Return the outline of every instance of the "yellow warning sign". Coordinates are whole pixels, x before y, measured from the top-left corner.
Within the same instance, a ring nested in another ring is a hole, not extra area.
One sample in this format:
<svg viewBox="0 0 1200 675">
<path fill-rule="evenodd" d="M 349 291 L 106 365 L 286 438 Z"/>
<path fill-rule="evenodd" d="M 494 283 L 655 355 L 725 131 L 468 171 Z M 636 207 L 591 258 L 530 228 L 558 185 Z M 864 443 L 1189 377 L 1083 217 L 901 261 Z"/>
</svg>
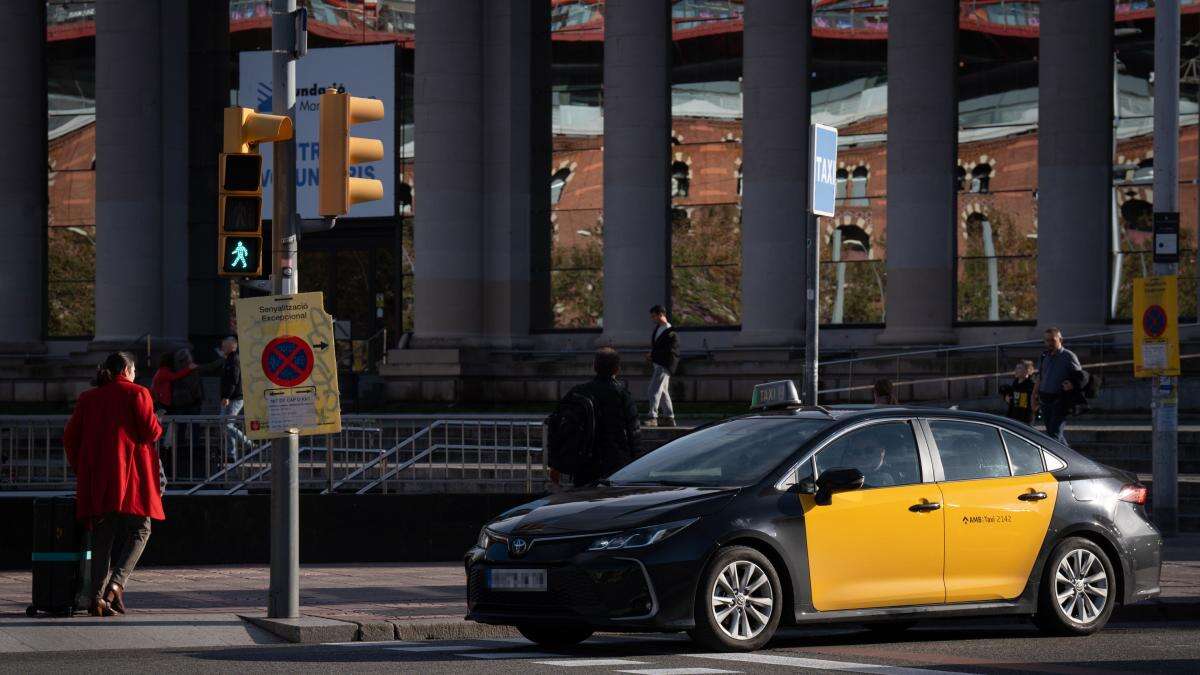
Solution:
<svg viewBox="0 0 1200 675">
<path fill-rule="evenodd" d="M 332 318 L 323 310 L 323 293 L 312 292 L 285 296 L 270 296 L 241 299 L 236 302 L 237 322 L 247 435 L 255 440 L 286 437 L 289 433 L 308 435 L 338 432 L 341 428 L 340 407 Z"/>
<path fill-rule="evenodd" d="M 1133 305 L 1134 377 L 1175 376 L 1180 374 L 1179 353 L 1177 284 L 1177 276 L 1171 275 L 1135 279 Z"/>
</svg>

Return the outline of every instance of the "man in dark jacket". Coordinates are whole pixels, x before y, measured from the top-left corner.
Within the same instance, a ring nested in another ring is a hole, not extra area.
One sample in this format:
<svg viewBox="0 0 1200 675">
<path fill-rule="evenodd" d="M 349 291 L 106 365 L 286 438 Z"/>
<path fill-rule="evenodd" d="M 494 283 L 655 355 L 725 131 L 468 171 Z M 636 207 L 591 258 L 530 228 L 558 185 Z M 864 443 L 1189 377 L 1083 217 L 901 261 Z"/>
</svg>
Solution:
<svg viewBox="0 0 1200 675">
<path fill-rule="evenodd" d="M 594 360 L 595 377 L 591 381 L 574 387 L 571 391 L 588 397 L 594 402 L 596 414 L 596 431 L 594 441 L 594 451 L 597 461 L 585 470 L 578 471 L 573 477 L 574 486 L 582 486 L 609 475 L 628 464 L 640 455 L 640 434 L 636 402 L 624 382 L 617 379 L 621 360 L 615 349 L 603 348 L 597 351 Z"/>
<path fill-rule="evenodd" d="M 1062 332 L 1054 326 L 1044 331 L 1044 342 L 1047 348 L 1040 358 L 1038 373 L 1039 379 L 1037 395 L 1047 434 L 1065 445 L 1067 444 L 1064 431 L 1065 421 L 1069 411 L 1069 399 L 1076 391 L 1082 381 L 1082 369 L 1078 358 L 1074 353 L 1063 346 Z"/>
<path fill-rule="evenodd" d="M 221 414 L 226 423 L 227 438 L 228 446 L 227 451 L 231 459 L 236 459 L 238 447 L 249 443 L 243 432 L 237 426 L 236 419 L 244 405 L 237 337 L 229 336 L 224 339 L 221 347 L 222 359 L 220 382 Z"/>
<path fill-rule="evenodd" d="M 650 310 L 651 319 L 655 326 L 651 341 L 651 351 L 647 356 L 653 367 L 648 393 L 649 403 L 649 415 L 646 426 L 658 426 L 660 406 L 663 414 L 663 422 L 661 426 L 675 426 L 672 401 L 669 394 L 670 377 L 674 374 L 679 362 L 678 336 L 669 322 L 665 308 L 660 305 L 655 305 Z"/>
</svg>

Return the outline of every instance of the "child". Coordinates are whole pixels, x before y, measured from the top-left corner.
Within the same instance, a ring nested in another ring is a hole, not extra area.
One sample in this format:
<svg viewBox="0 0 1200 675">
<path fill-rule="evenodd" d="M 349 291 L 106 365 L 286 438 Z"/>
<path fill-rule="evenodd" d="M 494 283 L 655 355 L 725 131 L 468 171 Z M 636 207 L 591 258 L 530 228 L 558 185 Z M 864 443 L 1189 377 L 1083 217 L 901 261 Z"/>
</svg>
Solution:
<svg viewBox="0 0 1200 675">
<path fill-rule="evenodd" d="M 1033 363 L 1030 359 L 1018 362 L 1014 370 L 1014 379 L 1010 385 L 1002 385 L 999 389 L 1007 404 L 1006 417 L 1032 425 L 1036 408 L 1035 397 L 1035 382 L 1032 376 L 1034 369 Z"/>
</svg>

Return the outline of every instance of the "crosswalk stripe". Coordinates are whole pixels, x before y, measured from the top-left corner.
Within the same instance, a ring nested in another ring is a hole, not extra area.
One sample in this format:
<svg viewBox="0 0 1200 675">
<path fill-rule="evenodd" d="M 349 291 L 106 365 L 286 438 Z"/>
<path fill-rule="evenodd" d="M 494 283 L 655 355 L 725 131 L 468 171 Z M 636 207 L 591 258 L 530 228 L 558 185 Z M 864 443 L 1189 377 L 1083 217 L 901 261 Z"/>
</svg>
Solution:
<svg viewBox="0 0 1200 675">
<path fill-rule="evenodd" d="M 456 656 L 485 660 L 498 659 L 521 659 L 544 658 L 556 656 L 555 654 L 540 652 L 473 652 L 469 653 L 461 653 Z"/>
<path fill-rule="evenodd" d="M 543 661 L 537 661 L 538 664 L 559 667 L 592 667 L 609 666 L 632 665 L 643 665 L 647 662 L 616 658 L 598 658 L 588 659 L 580 658 L 578 659 L 567 659 Z"/>
<path fill-rule="evenodd" d="M 653 668 L 649 669 L 621 670 L 615 672 L 637 675 L 711 675 L 735 673 L 739 673 L 743 671 L 735 671 L 706 668 Z"/>
<path fill-rule="evenodd" d="M 789 667 L 885 675 L 966 675 L 947 671 L 884 665 L 836 661 L 832 660 L 753 653 L 712 653 L 710 654 L 688 654 L 689 657 L 768 665 L 791 666 Z"/>
</svg>

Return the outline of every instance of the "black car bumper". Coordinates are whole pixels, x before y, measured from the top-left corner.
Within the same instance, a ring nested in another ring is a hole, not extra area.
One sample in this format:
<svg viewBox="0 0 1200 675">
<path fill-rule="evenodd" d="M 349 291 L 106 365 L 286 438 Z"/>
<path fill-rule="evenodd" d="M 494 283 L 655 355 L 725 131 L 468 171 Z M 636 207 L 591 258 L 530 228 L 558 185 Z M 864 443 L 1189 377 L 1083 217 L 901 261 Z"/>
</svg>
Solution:
<svg viewBox="0 0 1200 675">
<path fill-rule="evenodd" d="M 483 623 L 505 625 L 557 623 L 577 623 L 607 630 L 679 630 L 691 627 L 696 582 L 703 559 L 674 555 L 667 549 L 643 552 L 617 551 L 602 553 L 582 552 L 559 561 L 511 560 L 504 556 L 501 548 L 500 560 L 487 556 L 480 548 L 472 548 L 465 558 L 469 612 L 466 618 Z M 488 574 L 491 569 L 535 568 L 547 570 L 547 587 L 545 591 L 496 590 L 488 587 Z"/>
</svg>

